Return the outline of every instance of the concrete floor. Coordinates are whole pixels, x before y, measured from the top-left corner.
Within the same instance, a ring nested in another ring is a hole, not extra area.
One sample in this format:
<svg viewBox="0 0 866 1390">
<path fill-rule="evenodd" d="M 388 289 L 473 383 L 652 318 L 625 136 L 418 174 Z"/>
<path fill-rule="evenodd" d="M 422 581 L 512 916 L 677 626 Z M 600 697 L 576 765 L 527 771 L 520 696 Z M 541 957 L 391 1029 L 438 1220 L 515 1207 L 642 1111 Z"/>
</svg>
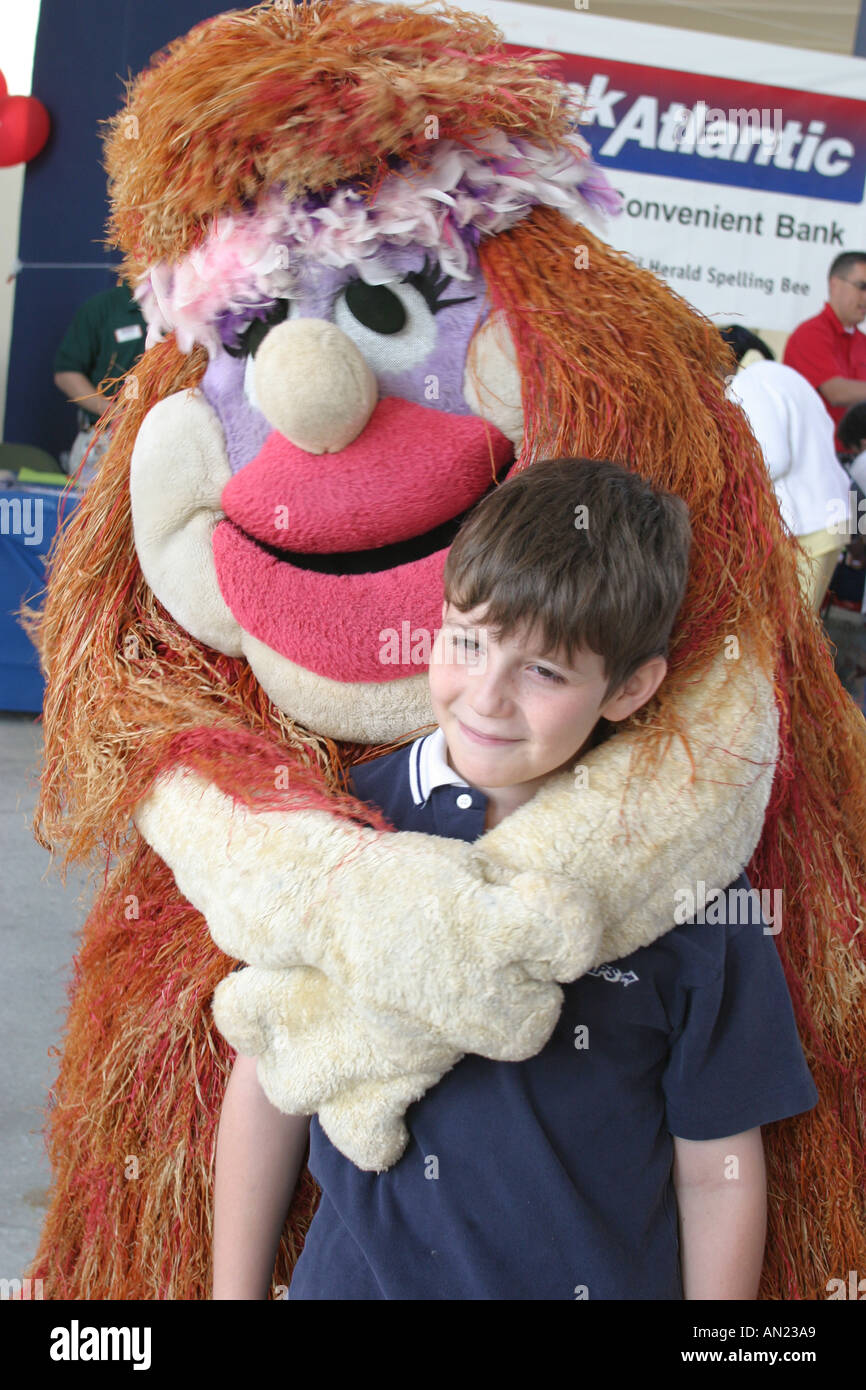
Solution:
<svg viewBox="0 0 866 1390">
<path fill-rule="evenodd" d="M 72 958 L 90 897 L 83 873 L 70 871 L 64 887 L 56 870 L 49 873 L 50 856 L 37 845 L 29 828 L 36 799 L 36 778 L 41 749 L 41 727 L 32 715 L 0 714 L 0 862 L 4 867 L 0 905 L 0 924 L 6 988 L 0 993 L 0 1043 L 5 1061 L 0 1076 L 0 1278 L 17 1278 L 36 1252 L 50 1174 L 41 1134 L 42 1114 L 58 1062 L 48 1051 L 60 1042 L 66 1009 L 66 990 Z M 826 619 L 827 632 L 836 647 L 836 669 L 859 705 L 866 712 L 866 628 L 859 616 L 836 609 Z"/>
<path fill-rule="evenodd" d="M 60 1042 L 66 1010 L 66 987 L 77 936 L 86 915 L 86 903 L 77 901 L 85 886 L 84 874 L 70 872 L 64 887 L 56 870 L 47 874 L 51 856 L 38 846 L 29 827 L 36 802 L 36 778 L 42 743 L 40 726 L 32 715 L 0 713 L 0 862 L 3 868 L 0 896 L 0 938 L 4 968 L 4 987 L 0 994 L 0 1044 L 4 1061 L 0 1075 L 0 1278 L 17 1278 L 36 1252 L 50 1177 L 41 1131 L 43 1109 L 58 1063 L 47 1051 Z"/>
</svg>

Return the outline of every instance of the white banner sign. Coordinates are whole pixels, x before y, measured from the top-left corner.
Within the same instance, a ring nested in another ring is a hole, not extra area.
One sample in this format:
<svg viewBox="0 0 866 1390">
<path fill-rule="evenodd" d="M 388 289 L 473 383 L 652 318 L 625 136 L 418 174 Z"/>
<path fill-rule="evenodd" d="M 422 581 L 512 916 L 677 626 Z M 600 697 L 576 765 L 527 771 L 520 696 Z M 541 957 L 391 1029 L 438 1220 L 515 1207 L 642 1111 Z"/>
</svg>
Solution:
<svg viewBox="0 0 866 1390">
<path fill-rule="evenodd" d="M 553 69 L 584 99 L 586 124 L 582 128 L 597 161 L 624 199 L 624 212 L 604 225 L 603 236 L 659 275 L 699 309 L 720 323 L 739 323 L 787 332 L 823 307 L 829 263 L 842 251 L 866 249 L 866 61 L 600 18 L 583 11 L 576 13 L 480 0 L 470 7 L 488 14 L 502 28 L 510 45 L 557 53 Z"/>
</svg>

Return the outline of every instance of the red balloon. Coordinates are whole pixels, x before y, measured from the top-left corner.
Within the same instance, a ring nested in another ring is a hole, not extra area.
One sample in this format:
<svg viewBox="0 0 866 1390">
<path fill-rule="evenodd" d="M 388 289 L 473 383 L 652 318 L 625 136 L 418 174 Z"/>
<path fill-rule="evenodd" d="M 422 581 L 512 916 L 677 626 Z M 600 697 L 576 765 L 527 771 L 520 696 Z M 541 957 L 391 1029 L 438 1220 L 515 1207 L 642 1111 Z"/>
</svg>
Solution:
<svg viewBox="0 0 866 1390">
<path fill-rule="evenodd" d="M 0 71 L 0 99 L 5 96 L 6 96 L 8 89 L 6 81 L 2 71 Z"/>
<path fill-rule="evenodd" d="M 39 100 L 31 96 L 7 96 L 0 97 L 0 166 L 5 167 L 31 160 L 45 145 L 50 129 L 50 120 L 47 110 Z"/>
</svg>

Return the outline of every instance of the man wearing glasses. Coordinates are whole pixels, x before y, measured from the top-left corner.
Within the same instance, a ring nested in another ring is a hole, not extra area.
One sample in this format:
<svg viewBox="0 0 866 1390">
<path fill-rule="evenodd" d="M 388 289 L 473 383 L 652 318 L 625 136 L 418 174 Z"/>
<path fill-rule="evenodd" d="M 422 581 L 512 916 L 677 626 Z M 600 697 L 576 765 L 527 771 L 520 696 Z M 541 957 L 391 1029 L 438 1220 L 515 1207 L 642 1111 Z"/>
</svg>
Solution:
<svg viewBox="0 0 866 1390">
<path fill-rule="evenodd" d="M 856 328 L 866 317 L 866 251 L 841 253 L 832 263 L 829 273 L 828 301 L 821 313 L 798 326 L 787 341 L 783 362 L 799 372 L 818 390 L 836 426 L 850 406 L 866 401 L 866 336 Z"/>
</svg>

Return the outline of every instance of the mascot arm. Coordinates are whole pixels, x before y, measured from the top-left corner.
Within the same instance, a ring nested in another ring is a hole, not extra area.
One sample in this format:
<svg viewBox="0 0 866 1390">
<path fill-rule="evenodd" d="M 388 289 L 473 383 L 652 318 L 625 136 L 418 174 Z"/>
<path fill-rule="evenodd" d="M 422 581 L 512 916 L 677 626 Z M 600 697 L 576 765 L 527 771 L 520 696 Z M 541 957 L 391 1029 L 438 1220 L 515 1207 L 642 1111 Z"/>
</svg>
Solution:
<svg viewBox="0 0 866 1390">
<path fill-rule="evenodd" d="M 163 776 L 135 813 L 140 833 L 172 868 L 179 890 L 204 914 L 215 942 L 224 951 L 269 971 L 308 967 L 347 993 L 356 1008 L 400 1033 L 411 1019 L 440 1032 L 459 1048 L 512 1058 L 532 1055 L 555 1022 L 561 997 L 553 981 L 576 977 L 592 964 L 598 949 L 591 908 L 578 887 L 562 880 L 557 916 L 548 919 L 537 905 L 542 897 L 533 881 L 528 903 L 521 898 L 522 875 L 500 883 L 487 882 L 473 845 L 412 833 L 380 833 L 320 812 L 249 812 L 198 775 L 181 769 Z M 576 909 L 588 929 L 575 931 L 567 916 Z M 455 992 L 464 996 L 462 1010 L 454 1013 Z M 550 910 L 554 894 L 549 893 L 542 906 Z"/>
<path fill-rule="evenodd" d="M 653 941 L 685 917 L 677 909 L 695 896 L 700 881 L 708 891 L 726 888 L 746 867 L 758 844 L 773 782 L 778 749 L 778 717 L 772 683 L 752 659 L 729 660 L 720 652 L 704 677 L 688 686 L 675 705 L 677 721 L 688 737 L 666 736 L 653 726 L 623 732 L 591 752 L 571 776 L 556 778 L 479 842 L 488 874 L 521 873 L 521 899 L 544 911 L 545 893 L 572 880 L 590 901 L 600 944 L 597 964 L 617 959 Z M 653 764 L 641 764 L 645 740 L 661 752 Z"/>
<path fill-rule="evenodd" d="M 778 726 L 771 684 L 756 665 L 720 658 L 680 699 L 677 711 L 689 732 L 688 744 L 672 736 L 652 776 L 632 775 L 643 737 L 658 737 L 658 730 L 628 730 L 592 752 L 576 773 L 556 776 L 529 802 L 474 844 L 410 833 L 382 834 L 318 811 L 249 813 L 196 775 L 180 769 L 162 777 L 136 811 L 138 829 L 174 871 L 179 888 L 205 916 L 217 944 L 228 953 L 265 969 L 313 966 L 376 1012 L 395 1010 L 441 1030 L 459 1047 L 499 1057 L 526 1055 L 559 1004 L 550 986 L 647 944 L 674 925 L 678 894 L 702 880 L 708 890 L 726 887 L 746 865 L 758 842 L 773 775 Z"/>
<path fill-rule="evenodd" d="M 749 861 L 758 841 L 773 778 L 778 722 L 771 684 L 754 665 L 718 658 L 704 679 L 689 688 L 676 709 L 689 731 L 688 744 L 672 735 L 652 775 L 634 775 L 642 740 L 659 731 L 627 730 L 589 754 L 577 773 L 555 777 L 529 802 L 474 844 L 405 832 L 382 834 L 319 811 L 249 813 L 200 777 L 181 768 L 161 777 L 136 811 L 138 830 L 173 870 L 180 891 L 204 914 L 218 946 L 252 964 L 221 982 L 214 999 L 214 1020 L 235 1048 L 257 1057 L 260 1082 L 275 1106 L 289 1113 L 315 1113 L 334 1144 L 363 1170 L 382 1170 L 398 1160 L 408 1140 L 404 1111 L 468 1051 L 503 1060 L 519 1060 L 540 1051 L 555 1026 L 563 998 L 558 984 L 649 943 L 675 925 L 678 894 L 703 881 L 708 891 L 726 887 Z"/>
</svg>

